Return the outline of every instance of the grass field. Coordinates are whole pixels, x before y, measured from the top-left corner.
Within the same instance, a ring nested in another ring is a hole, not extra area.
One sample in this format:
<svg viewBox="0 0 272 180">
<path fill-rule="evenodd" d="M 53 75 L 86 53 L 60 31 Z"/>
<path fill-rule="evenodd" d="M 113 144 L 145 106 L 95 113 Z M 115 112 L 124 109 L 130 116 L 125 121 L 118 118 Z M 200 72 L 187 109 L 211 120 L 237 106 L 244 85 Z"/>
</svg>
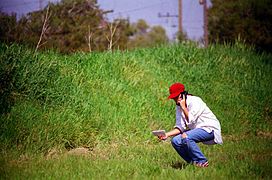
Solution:
<svg viewBox="0 0 272 180">
<path fill-rule="evenodd" d="M 232 46 L 226 45 L 213 45 L 206 49 L 198 48 L 191 44 L 165 46 L 147 49 L 140 49 L 126 52 L 84 53 L 79 53 L 71 55 L 62 55 L 52 52 L 46 52 L 35 54 L 30 50 L 17 45 L 0 45 L 1 69 L 1 114 L 0 143 L 1 147 L 0 168 L 0 179 L 165 179 L 185 179 L 189 178 L 200 179 L 271 179 L 272 157 L 272 54 L 257 54 L 252 49 L 238 43 Z M 202 150 L 209 160 L 210 164 L 208 168 L 202 169 L 186 164 L 177 154 L 171 146 L 170 141 L 161 142 L 151 135 L 151 130 L 162 129 L 170 130 L 175 122 L 175 107 L 173 102 L 167 100 L 169 86 L 175 82 L 183 82 L 190 93 L 202 97 L 221 122 L 224 145 L 208 146 L 200 144 Z"/>
</svg>

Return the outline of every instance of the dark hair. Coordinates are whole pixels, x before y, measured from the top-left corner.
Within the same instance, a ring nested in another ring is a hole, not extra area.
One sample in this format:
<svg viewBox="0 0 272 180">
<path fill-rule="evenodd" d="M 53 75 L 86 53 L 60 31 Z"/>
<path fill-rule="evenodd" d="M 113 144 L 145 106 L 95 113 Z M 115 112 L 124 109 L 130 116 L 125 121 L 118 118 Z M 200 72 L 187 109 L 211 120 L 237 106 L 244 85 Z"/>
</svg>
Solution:
<svg viewBox="0 0 272 180">
<path fill-rule="evenodd" d="M 187 99 L 188 92 L 186 91 L 184 91 L 180 93 L 182 99 L 183 97 L 183 95 L 185 95 L 185 99 Z"/>
<path fill-rule="evenodd" d="M 192 94 L 189 94 L 188 91 L 184 91 L 180 93 L 181 95 L 181 97 L 182 99 L 184 94 L 185 96 L 186 100 L 187 99 L 187 95 L 191 95 L 192 97 Z"/>
</svg>

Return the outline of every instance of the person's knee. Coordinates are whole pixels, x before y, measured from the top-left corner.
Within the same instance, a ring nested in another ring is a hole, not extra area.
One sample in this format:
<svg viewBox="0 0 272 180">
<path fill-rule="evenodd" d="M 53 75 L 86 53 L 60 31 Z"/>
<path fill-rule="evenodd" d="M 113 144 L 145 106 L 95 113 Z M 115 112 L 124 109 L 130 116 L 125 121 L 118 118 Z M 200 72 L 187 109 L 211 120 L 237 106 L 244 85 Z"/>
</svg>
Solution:
<svg viewBox="0 0 272 180">
<path fill-rule="evenodd" d="M 182 138 L 181 136 L 176 136 L 172 138 L 171 142 L 172 146 L 181 146 L 186 144 L 186 138 Z"/>
<path fill-rule="evenodd" d="M 172 138 L 171 142 L 172 146 L 178 146 L 180 144 L 179 140 L 180 142 L 180 137 L 178 136 L 176 136 Z"/>
</svg>

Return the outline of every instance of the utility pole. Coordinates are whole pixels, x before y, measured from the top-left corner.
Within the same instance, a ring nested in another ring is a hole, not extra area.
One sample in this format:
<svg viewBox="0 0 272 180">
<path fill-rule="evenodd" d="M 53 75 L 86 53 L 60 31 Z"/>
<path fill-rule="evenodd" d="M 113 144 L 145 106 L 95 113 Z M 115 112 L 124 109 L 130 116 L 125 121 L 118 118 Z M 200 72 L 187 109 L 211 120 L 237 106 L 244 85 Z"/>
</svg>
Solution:
<svg viewBox="0 0 272 180">
<path fill-rule="evenodd" d="M 203 4 L 203 11 L 204 27 L 204 46 L 207 47 L 208 47 L 209 42 L 208 41 L 208 17 L 207 4 L 207 0 L 199 0 L 199 2 L 202 6 Z"/>
<path fill-rule="evenodd" d="M 179 25 L 178 28 L 179 26 L 179 33 L 183 34 L 181 33 L 183 32 L 182 29 L 182 0 L 179 0 L 179 1 L 178 5 L 179 3 L 178 8 L 179 6 L 178 10 L 179 8 L 178 13 L 179 14 L 178 17 L 179 21 L 178 19 L 179 23 L 178 21 Z"/>
<path fill-rule="evenodd" d="M 182 0 L 178 0 L 178 15 L 170 15 L 169 11 L 168 13 L 167 11 L 166 15 L 162 15 L 161 13 L 158 13 L 158 17 L 161 18 L 168 18 L 173 17 L 178 18 L 178 32 L 180 33 L 184 32 L 182 30 Z"/>
</svg>

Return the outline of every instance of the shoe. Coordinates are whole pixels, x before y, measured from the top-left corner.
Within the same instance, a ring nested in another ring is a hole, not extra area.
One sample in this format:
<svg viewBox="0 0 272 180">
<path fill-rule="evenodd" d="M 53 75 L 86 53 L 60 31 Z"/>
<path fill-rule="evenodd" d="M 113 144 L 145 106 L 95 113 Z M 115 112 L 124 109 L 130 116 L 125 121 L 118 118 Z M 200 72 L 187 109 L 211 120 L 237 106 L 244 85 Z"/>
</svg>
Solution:
<svg viewBox="0 0 272 180">
<path fill-rule="evenodd" d="M 197 163 L 195 162 L 194 164 L 195 166 L 205 168 L 203 167 L 208 167 L 209 165 L 208 161 L 207 161 L 203 163 Z"/>
</svg>

